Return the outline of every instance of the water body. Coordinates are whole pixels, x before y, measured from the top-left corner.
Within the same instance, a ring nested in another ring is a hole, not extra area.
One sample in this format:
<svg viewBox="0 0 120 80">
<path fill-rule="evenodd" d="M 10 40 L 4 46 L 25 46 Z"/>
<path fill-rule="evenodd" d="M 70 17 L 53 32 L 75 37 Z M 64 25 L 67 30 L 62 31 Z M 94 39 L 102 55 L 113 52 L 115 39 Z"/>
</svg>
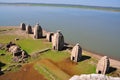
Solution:
<svg viewBox="0 0 120 80">
<path fill-rule="evenodd" d="M 22 22 L 24 22 L 33 26 L 34 24 L 39 22 L 42 27 L 48 31 L 51 31 L 56 32 L 56 30 L 61 30 L 64 35 L 66 41 L 73 44 L 80 43 L 81 47 L 90 51 L 92 51 L 98 54 L 101 54 L 106 55 L 110 57 L 116 58 L 120 60 L 120 19 L 120 14 L 119 10 L 118 12 L 104 10 L 88 9 L 80 8 L 76 8 L 68 7 L 70 8 L 65 7 L 39 6 L 16 6 L 15 5 L 13 6 L 8 5 L 8 6 L 1 5 L 0 8 L 0 26 L 7 26 L 18 25 Z"/>
</svg>

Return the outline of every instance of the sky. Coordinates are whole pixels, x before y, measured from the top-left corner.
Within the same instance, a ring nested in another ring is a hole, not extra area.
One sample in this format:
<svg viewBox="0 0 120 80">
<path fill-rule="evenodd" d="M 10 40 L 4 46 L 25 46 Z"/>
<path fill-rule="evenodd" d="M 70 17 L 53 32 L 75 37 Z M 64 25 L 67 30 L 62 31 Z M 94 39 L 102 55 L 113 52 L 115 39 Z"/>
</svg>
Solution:
<svg viewBox="0 0 120 80">
<path fill-rule="evenodd" d="M 51 3 L 64 4 L 74 4 L 87 5 L 97 6 L 101 6 L 114 7 L 120 7 L 120 0 L 0 0 L 0 2 L 23 2 L 36 3 Z"/>
</svg>

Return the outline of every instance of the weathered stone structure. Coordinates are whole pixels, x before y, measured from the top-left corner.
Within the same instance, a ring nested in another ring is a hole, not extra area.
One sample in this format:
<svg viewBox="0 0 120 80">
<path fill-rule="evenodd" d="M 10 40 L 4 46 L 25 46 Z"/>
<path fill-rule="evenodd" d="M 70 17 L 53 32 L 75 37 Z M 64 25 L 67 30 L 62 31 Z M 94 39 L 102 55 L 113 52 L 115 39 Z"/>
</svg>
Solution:
<svg viewBox="0 0 120 80">
<path fill-rule="evenodd" d="M 27 34 L 31 34 L 32 32 L 32 27 L 29 25 L 27 25 L 26 28 L 26 32 Z"/>
<path fill-rule="evenodd" d="M 63 49 L 64 45 L 64 37 L 60 31 L 57 31 L 57 34 L 56 32 L 52 38 L 52 46 L 54 50 L 58 50 L 59 51 Z"/>
<path fill-rule="evenodd" d="M 13 57 L 13 61 L 17 62 L 21 61 L 25 61 L 23 60 L 29 56 L 24 52 L 26 51 L 23 51 L 20 47 L 15 44 L 11 42 L 9 44 L 8 43 L 6 47 L 8 51 L 12 53 Z"/>
<path fill-rule="evenodd" d="M 55 34 L 52 32 L 48 32 L 46 36 L 46 39 L 50 42 L 52 42 L 52 36 Z"/>
<path fill-rule="evenodd" d="M 73 48 L 71 54 L 71 60 L 75 62 L 81 61 L 80 60 L 82 57 L 82 49 L 79 44 L 78 42 Z"/>
<path fill-rule="evenodd" d="M 9 42 L 6 46 L 6 50 L 9 50 L 9 48 L 14 45 L 17 45 L 11 42 Z"/>
<path fill-rule="evenodd" d="M 120 80 L 120 77 L 116 77 L 106 76 L 102 74 L 81 74 L 83 75 L 78 76 L 80 75 L 75 75 L 68 80 Z"/>
<path fill-rule="evenodd" d="M 21 23 L 20 26 L 21 30 L 26 30 L 26 26 L 25 23 Z"/>
<path fill-rule="evenodd" d="M 12 47 L 11 45 L 8 51 L 12 53 L 14 57 L 14 55 L 15 53 L 20 52 L 21 52 L 21 51 L 20 47 L 16 45 L 12 45 Z"/>
<path fill-rule="evenodd" d="M 38 39 L 44 37 L 42 36 L 43 34 L 42 29 L 40 25 L 38 24 L 36 24 L 34 28 L 34 38 Z"/>
<path fill-rule="evenodd" d="M 107 56 L 103 56 L 105 57 L 102 57 L 99 61 L 97 65 L 96 72 L 96 73 L 101 74 L 106 74 L 106 73 L 109 69 L 110 63 L 109 58 Z"/>
</svg>

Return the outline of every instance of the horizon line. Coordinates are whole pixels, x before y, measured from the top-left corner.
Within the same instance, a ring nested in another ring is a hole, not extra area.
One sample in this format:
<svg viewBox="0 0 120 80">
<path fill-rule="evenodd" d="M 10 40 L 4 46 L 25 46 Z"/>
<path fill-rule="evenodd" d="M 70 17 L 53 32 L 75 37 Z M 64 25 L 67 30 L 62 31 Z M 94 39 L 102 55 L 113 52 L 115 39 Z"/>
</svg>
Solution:
<svg viewBox="0 0 120 80">
<path fill-rule="evenodd" d="M 99 6 L 85 5 L 71 4 L 65 4 L 51 3 L 39 3 L 25 2 L 0 2 L 0 6 L 1 4 L 10 5 L 16 5 L 14 4 L 19 5 L 32 6 L 52 6 L 61 7 L 65 7 L 78 8 L 90 9 L 99 10 L 112 11 L 116 12 L 120 12 L 120 7 L 111 7 L 103 6 Z"/>
</svg>

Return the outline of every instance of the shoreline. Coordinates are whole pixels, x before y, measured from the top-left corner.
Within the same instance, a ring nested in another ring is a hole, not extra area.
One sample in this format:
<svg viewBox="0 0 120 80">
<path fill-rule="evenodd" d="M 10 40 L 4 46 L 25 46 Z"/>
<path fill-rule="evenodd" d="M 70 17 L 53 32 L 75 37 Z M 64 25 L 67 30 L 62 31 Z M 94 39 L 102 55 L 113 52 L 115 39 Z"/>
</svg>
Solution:
<svg viewBox="0 0 120 80">
<path fill-rule="evenodd" d="M 82 49 L 82 54 L 84 54 L 92 57 L 98 60 L 102 57 L 107 55 L 99 54 L 98 54 L 94 52 L 84 49 Z M 109 57 L 110 61 L 110 66 L 114 67 L 118 69 L 120 69 L 120 60 Z M 19 29 L 19 26 L 0 26 L 0 28 L 15 28 Z M 44 28 L 43 30 L 43 34 L 45 34 L 49 32 L 50 31 L 46 31 Z M 69 43 L 65 42 L 66 43 L 71 47 L 75 46 Z"/>
<path fill-rule="evenodd" d="M 99 53 L 92 51 L 85 49 L 82 50 L 89 52 L 93 54 L 98 55 L 102 57 L 102 56 L 106 56 L 108 55 L 104 55 L 104 53 Z M 112 59 L 119 61 L 120 61 L 120 59 L 114 57 L 108 56 L 111 60 Z"/>
<path fill-rule="evenodd" d="M 103 56 L 107 56 L 99 53 L 100 54 L 98 54 L 94 52 L 84 49 L 82 49 L 82 54 L 84 54 L 92 57 L 98 60 L 100 60 Z M 108 57 L 110 60 L 110 66 L 112 67 L 116 67 L 114 68 L 120 69 L 120 60 L 109 57 Z M 70 43 L 64 42 L 67 44 L 71 47 L 75 46 L 74 45 Z M 49 32 L 50 31 L 48 31 L 44 29 L 43 30 L 43 34 L 45 34 Z M 70 50 L 69 51 L 70 53 Z"/>
<path fill-rule="evenodd" d="M 98 60 L 100 60 L 103 56 L 107 56 L 106 55 L 100 54 L 94 53 L 96 52 L 89 51 L 85 49 L 82 49 L 82 54 L 84 54 L 88 56 L 92 57 Z M 108 57 L 110 60 L 110 67 L 114 67 L 115 68 L 120 69 L 120 61 L 117 59 L 113 59 L 115 58 Z M 70 43 L 66 43 L 72 47 L 75 46 L 70 44 Z"/>
</svg>

